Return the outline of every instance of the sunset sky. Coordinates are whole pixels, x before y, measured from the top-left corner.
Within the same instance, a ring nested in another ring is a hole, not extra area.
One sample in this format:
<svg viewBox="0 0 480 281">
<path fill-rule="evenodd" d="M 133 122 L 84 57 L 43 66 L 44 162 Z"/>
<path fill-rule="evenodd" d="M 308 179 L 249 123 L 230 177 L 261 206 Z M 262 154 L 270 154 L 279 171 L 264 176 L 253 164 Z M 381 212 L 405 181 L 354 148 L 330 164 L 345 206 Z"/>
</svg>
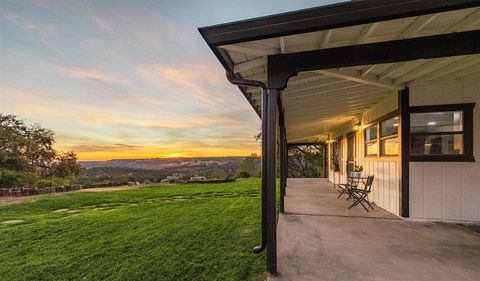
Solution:
<svg viewBox="0 0 480 281">
<path fill-rule="evenodd" d="M 227 82 L 224 71 L 197 31 L 198 27 L 321 5 L 337 1 L 295 1 L 291 0 L 263 1 L 185 1 L 0 1 L 0 112 L 19 115 L 28 123 L 38 123 L 56 132 L 56 148 L 60 151 L 75 150 L 81 160 L 101 160 L 119 158 L 144 158 L 182 156 L 212 156 L 245 155 L 259 151 L 259 145 L 253 139 L 260 126 L 260 120 L 238 89 Z"/>
</svg>

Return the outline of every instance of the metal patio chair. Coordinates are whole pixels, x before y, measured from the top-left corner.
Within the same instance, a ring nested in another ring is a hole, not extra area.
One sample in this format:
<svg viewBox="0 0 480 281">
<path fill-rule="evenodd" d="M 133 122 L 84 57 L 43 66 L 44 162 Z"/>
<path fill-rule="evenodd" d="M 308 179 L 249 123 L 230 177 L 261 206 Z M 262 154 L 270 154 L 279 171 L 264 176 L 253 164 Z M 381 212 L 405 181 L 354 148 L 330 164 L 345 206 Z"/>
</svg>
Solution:
<svg viewBox="0 0 480 281">
<path fill-rule="evenodd" d="M 349 209 L 360 204 L 362 205 L 367 212 L 369 212 L 368 208 L 366 207 L 364 203 L 368 203 L 367 204 L 372 210 L 374 209 L 370 203 L 369 200 L 368 195 L 371 191 L 372 183 L 373 185 L 374 176 L 368 176 L 363 189 L 355 188 L 349 188 L 348 191 L 351 196 L 355 199 L 355 202 L 349 206 L 348 210 Z"/>
<path fill-rule="evenodd" d="M 349 190 L 353 188 L 357 188 L 359 183 L 359 181 L 358 179 L 349 177 L 348 179 L 348 183 L 344 184 L 337 184 L 337 188 L 338 186 L 340 188 L 339 193 L 340 193 L 337 198 L 339 198 L 344 194 L 346 194 L 348 196 L 346 200 L 348 200 L 352 197 Z"/>
</svg>

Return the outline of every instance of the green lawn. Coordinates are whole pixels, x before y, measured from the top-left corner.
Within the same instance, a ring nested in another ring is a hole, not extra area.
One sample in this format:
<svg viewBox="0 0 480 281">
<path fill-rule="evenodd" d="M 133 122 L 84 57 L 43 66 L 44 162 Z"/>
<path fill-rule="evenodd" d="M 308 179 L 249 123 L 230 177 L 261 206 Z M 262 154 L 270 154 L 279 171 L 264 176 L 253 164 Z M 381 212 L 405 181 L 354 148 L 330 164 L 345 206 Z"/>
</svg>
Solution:
<svg viewBox="0 0 480 281">
<path fill-rule="evenodd" d="M 265 269 L 264 254 L 254 255 L 250 249 L 260 242 L 260 179 L 242 179 L 232 183 L 216 184 L 193 184 L 147 187 L 138 189 L 96 193 L 74 192 L 58 195 L 48 195 L 29 203 L 0 206 L 0 280 L 158 280 L 261 280 Z M 25 220 L 18 224 L 4 224 L 9 220 Z"/>
</svg>

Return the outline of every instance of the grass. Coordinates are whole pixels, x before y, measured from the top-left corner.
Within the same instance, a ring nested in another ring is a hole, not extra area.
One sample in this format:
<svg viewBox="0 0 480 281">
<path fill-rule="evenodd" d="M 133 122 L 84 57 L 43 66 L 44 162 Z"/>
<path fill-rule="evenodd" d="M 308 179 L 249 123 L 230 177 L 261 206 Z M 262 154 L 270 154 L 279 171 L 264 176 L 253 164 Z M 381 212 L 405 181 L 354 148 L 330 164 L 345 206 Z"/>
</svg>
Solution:
<svg viewBox="0 0 480 281">
<path fill-rule="evenodd" d="M 260 242 L 260 179 L 243 179 L 232 183 L 212 184 L 192 184 L 149 187 L 111 192 L 77 192 L 44 196 L 35 201 L 20 204 L 0 206 L 0 280 L 6 280 L 176 280 L 262 280 L 265 269 L 264 254 L 256 255 L 251 252 L 251 248 Z M 15 223 L 2 223 L 7 221 L 18 221 Z"/>
</svg>

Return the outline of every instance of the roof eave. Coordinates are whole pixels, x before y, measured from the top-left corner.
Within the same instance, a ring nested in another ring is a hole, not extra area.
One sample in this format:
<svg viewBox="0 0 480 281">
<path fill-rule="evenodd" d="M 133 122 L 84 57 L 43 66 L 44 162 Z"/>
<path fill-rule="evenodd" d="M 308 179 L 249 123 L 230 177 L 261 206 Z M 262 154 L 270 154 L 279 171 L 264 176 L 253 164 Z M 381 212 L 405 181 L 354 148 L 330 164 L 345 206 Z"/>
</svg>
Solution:
<svg viewBox="0 0 480 281">
<path fill-rule="evenodd" d="M 351 1 L 290 12 L 246 20 L 199 28 L 202 35 L 208 44 L 216 46 L 246 42 L 289 35 L 357 25 L 435 13 L 480 6 L 480 0 L 385 0 L 365 0 L 363 1 Z"/>
</svg>

